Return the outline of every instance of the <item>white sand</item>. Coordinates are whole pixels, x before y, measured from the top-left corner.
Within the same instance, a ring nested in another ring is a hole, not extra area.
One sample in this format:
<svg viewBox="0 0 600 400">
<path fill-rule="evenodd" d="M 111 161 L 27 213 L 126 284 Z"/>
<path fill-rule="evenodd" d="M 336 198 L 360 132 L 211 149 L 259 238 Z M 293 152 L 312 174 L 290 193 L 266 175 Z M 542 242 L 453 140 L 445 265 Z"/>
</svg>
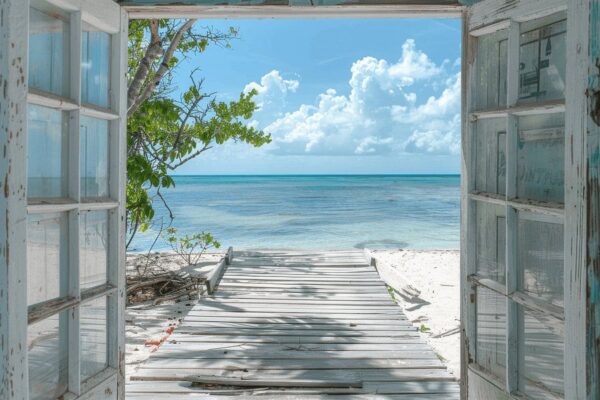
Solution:
<svg viewBox="0 0 600 400">
<path fill-rule="evenodd" d="M 422 334 L 446 364 L 451 373 L 460 379 L 460 335 L 458 329 L 460 322 L 460 278 L 459 251 L 429 251 L 397 250 L 395 251 L 371 251 L 366 252 L 376 259 L 380 274 L 387 284 L 398 291 L 395 295 L 396 299 L 414 325 L 427 331 Z M 435 336 L 450 332 L 448 336 L 440 337 Z M 418 297 L 413 296 L 418 293 Z"/>
</svg>

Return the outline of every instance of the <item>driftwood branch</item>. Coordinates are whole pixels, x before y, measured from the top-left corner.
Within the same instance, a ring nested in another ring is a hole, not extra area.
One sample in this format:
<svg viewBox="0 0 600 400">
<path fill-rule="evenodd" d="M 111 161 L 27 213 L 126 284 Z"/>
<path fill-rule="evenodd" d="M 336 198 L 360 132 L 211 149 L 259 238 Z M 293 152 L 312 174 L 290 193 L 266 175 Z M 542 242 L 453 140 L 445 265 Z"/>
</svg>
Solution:
<svg viewBox="0 0 600 400">
<path fill-rule="evenodd" d="M 151 272 L 139 273 L 133 276 L 128 276 L 127 281 L 127 301 L 128 305 L 144 304 L 151 304 L 155 305 L 167 301 L 182 299 L 196 299 L 206 285 L 206 277 L 192 276 L 189 273 L 180 271 L 176 272 L 170 271 L 163 272 Z"/>
</svg>

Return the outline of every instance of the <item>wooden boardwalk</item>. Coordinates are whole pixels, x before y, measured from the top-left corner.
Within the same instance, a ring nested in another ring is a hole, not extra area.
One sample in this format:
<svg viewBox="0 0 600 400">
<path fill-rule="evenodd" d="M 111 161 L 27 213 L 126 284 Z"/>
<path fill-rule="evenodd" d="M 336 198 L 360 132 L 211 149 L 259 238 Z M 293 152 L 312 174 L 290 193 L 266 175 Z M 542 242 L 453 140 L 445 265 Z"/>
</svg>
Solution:
<svg viewBox="0 0 600 400">
<path fill-rule="evenodd" d="M 168 341 L 142 366 L 127 385 L 127 399 L 228 398 L 235 394 L 245 398 L 278 399 L 389 399 L 446 400 L 459 399 L 459 386 L 388 294 L 376 271 L 359 251 L 323 252 L 268 251 L 264 252 L 238 252 L 225 273 L 213 297 L 199 301 Z"/>
</svg>

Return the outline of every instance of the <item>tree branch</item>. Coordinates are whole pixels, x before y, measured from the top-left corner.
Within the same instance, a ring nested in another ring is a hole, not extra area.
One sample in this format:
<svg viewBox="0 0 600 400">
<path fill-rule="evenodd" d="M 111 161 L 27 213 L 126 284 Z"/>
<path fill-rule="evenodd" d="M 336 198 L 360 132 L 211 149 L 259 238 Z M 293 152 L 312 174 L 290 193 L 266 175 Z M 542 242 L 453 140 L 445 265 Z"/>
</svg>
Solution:
<svg viewBox="0 0 600 400">
<path fill-rule="evenodd" d="M 129 103 L 128 115 L 133 114 L 139 107 L 142 103 L 148 99 L 159 85 L 164 75 L 168 72 L 170 68 L 169 64 L 185 33 L 191 29 L 197 20 L 195 19 L 188 20 L 182 25 L 174 36 L 166 52 L 165 52 L 158 69 L 152 78 L 152 82 L 147 83 L 145 87 L 141 88 L 141 94 L 134 98 L 133 102 Z"/>
<path fill-rule="evenodd" d="M 203 148 L 197 151 L 179 162 L 178 164 L 174 165 L 168 165 L 169 170 L 174 170 L 198 156 L 205 151 L 206 151 L 213 147 L 206 144 L 205 144 Z"/>
<path fill-rule="evenodd" d="M 159 31 L 159 24 L 158 20 L 152 20 L 150 23 L 151 40 L 144 56 L 140 62 L 137 70 L 128 90 L 128 106 L 129 110 L 127 114 L 131 114 L 130 110 L 141 91 L 144 83 L 145 83 L 150 73 L 153 64 L 162 56 L 163 52 L 162 42 Z"/>
</svg>

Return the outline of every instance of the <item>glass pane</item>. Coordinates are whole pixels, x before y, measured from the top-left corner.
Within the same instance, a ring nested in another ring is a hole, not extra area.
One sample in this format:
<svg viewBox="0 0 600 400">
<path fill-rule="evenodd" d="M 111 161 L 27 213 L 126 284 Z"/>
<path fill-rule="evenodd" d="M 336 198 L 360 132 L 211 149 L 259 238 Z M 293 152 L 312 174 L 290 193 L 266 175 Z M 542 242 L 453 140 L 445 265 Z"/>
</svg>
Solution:
<svg viewBox="0 0 600 400">
<path fill-rule="evenodd" d="M 69 48 L 68 37 L 69 25 L 67 16 L 61 14 L 55 10 L 48 7 L 43 10 L 30 8 L 29 53 L 29 83 L 30 87 L 61 96 L 67 97 L 69 93 L 68 53 Z"/>
<path fill-rule="evenodd" d="M 482 287 L 477 287 L 477 338 L 476 359 L 478 364 L 487 371 L 497 377 L 500 381 L 505 382 L 506 348 L 506 312 L 507 306 L 505 297 L 490 290 Z"/>
<path fill-rule="evenodd" d="M 82 34 L 82 102 L 99 106 L 105 108 L 109 108 L 109 93 L 111 36 L 107 33 L 101 32 L 92 26 L 84 23 L 84 30 Z"/>
<path fill-rule="evenodd" d="M 66 277 L 68 273 L 67 252 L 68 239 L 67 230 L 67 214 L 57 213 L 55 214 L 33 214 L 28 216 L 27 234 L 28 304 L 31 305 L 55 298 L 66 293 L 66 287 L 61 288 L 61 274 L 64 287 L 66 283 Z"/>
<path fill-rule="evenodd" d="M 563 99 L 565 88 L 566 54 L 566 15 L 562 14 L 541 22 L 535 22 L 535 27 L 527 24 L 523 27 L 524 33 L 521 34 L 520 57 L 519 102 L 524 103 Z"/>
<path fill-rule="evenodd" d="M 56 315 L 36 323 L 29 325 L 28 330 L 29 385 L 30 399 L 39 400 L 56 399 L 65 393 L 67 389 L 67 377 L 68 373 L 67 358 L 67 352 L 60 353 L 61 342 L 65 343 L 66 329 L 61 329 L 61 323 L 64 328 L 68 317 L 67 311 L 63 311 L 60 315 Z"/>
<path fill-rule="evenodd" d="M 564 113 L 523 117 L 519 118 L 519 135 L 517 161 L 517 194 L 518 198 L 560 203 L 564 203 L 564 155 L 565 151 L 564 134 Z"/>
<path fill-rule="evenodd" d="M 80 316 L 81 328 L 81 380 L 83 381 L 95 375 L 103 370 L 108 366 L 107 361 L 107 297 L 104 296 L 89 302 L 81 306 Z"/>
<path fill-rule="evenodd" d="M 539 318 L 533 313 L 521 309 L 524 326 L 524 342 L 523 346 L 524 356 L 524 370 L 521 385 L 522 390 L 532 399 L 545 400 L 550 397 L 540 389 L 552 392 L 559 396 L 564 396 L 564 338 L 549 326 L 547 322 L 543 322 L 545 318 Z"/>
<path fill-rule="evenodd" d="M 481 202 L 476 202 L 477 249 L 477 271 L 478 275 L 489 278 L 501 283 L 505 283 L 505 247 L 506 233 L 505 208 L 500 206 Z"/>
<path fill-rule="evenodd" d="M 80 285 L 82 290 L 107 283 L 108 222 L 108 211 L 94 211 L 92 212 L 82 212 L 81 216 L 80 239 Z"/>
<path fill-rule="evenodd" d="M 478 38 L 475 92 L 475 109 L 479 110 L 500 108 L 506 106 L 506 102 L 507 88 L 506 84 L 507 64 L 507 31 L 499 31 L 499 32 Z"/>
<path fill-rule="evenodd" d="M 61 111 L 39 106 L 28 105 L 28 128 L 29 132 L 28 139 L 28 198 L 53 197 L 67 197 L 66 177 L 67 173 L 67 127 Z"/>
<path fill-rule="evenodd" d="M 89 198 L 108 197 L 108 163 L 109 159 L 108 152 L 109 125 L 108 121 L 82 116 L 80 120 L 81 125 L 80 130 L 80 162 L 81 184 L 81 194 L 82 198 Z"/>
<path fill-rule="evenodd" d="M 524 218 L 520 213 L 518 225 L 518 256 L 519 274 L 522 280 L 521 290 L 528 294 L 552 303 L 559 306 L 563 306 L 564 237 L 562 224 Z"/>
<path fill-rule="evenodd" d="M 484 119 L 477 121 L 475 133 L 475 187 L 477 191 L 499 194 L 505 194 L 506 190 L 506 120 L 502 118 L 496 119 Z"/>
</svg>

